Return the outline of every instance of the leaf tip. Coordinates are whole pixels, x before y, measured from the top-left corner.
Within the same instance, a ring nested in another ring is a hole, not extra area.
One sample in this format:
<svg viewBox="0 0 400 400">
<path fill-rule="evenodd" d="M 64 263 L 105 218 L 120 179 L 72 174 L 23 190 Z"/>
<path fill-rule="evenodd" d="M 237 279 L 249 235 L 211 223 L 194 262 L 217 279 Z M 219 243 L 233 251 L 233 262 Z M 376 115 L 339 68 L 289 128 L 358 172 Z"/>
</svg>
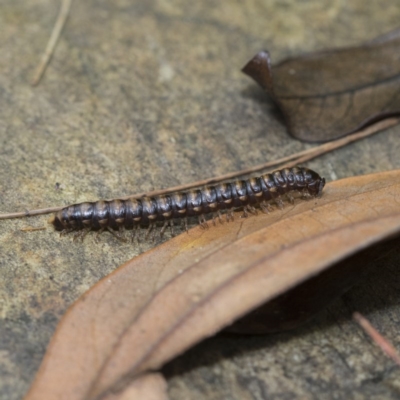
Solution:
<svg viewBox="0 0 400 400">
<path fill-rule="evenodd" d="M 249 76 L 253 79 L 263 88 L 269 92 L 272 93 L 273 90 L 272 79 L 271 57 L 268 51 L 260 51 L 242 68 L 242 72 Z"/>
</svg>

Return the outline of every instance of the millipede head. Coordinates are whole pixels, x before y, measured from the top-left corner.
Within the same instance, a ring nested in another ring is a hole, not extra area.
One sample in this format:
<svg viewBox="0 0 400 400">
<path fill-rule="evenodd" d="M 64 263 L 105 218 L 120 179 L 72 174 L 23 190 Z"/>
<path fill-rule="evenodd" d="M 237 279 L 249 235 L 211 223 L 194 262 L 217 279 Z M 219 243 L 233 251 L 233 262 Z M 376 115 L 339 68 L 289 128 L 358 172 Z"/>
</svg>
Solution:
<svg viewBox="0 0 400 400">
<path fill-rule="evenodd" d="M 322 194 L 323 187 L 325 186 L 325 179 L 320 177 L 320 175 L 314 171 L 306 168 L 303 168 L 304 177 L 306 182 L 307 186 L 308 193 L 312 196 L 320 197 Z"/>
</svg>

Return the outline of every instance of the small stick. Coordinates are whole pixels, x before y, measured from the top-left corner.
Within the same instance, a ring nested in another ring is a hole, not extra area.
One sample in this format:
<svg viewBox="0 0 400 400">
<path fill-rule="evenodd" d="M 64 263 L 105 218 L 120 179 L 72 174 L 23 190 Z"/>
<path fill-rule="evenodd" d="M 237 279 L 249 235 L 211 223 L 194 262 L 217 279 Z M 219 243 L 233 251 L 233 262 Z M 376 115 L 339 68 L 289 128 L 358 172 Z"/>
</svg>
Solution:
<svg viewBox="0 0 400 400">
<path fill-rule="evenodd" d="M 284 166 L 289 168 L 307 161 L 311 159 L 319 156 L 344 146 L 356 141 L 367 137 L 382 130 L 385 130 L 391 127 L 400 123 L 400 118 L 390 118 L 381 121 L 353 134 L 344 137 L 331 142 L 329 142 L 311 149 L 313 151 L 310 158 L 308 154 L 302 155 L 293 162 L 287 164 Z"/>
<path fill-rule="evenodd" d="M 140 193 L 135 195 L 130 195 L 118 198 L 122 200 L 131 199 L 137 199 L 143 197 L 148 197 L 180 191 L 213 184 L 230 179 L 234 179 L 240 176 L 248 175 L 265 170 L 269 168 L 284 164 L 281 168 L 294 166 L 307 161 L 356 141 L 367 137 L 373 134 L 391 127 L 400 123 L 400 118 L 390 118 L 379 122 L 353 134 L 319 146 L 309 149 L 272 161 L 257 165 L 251 168 L 245 169 L 231 173 L 191 183 L 160 190 Z M 291 163 L 283 164 L 288 161 L 292 161 Z"/>
<path fill-rule="evenodd" d="M 390 118 L 379 122 L 353 134 L 328 143 L 287 156 L 274 161 L 263 163 L 251 168 L 191 183 L 154 191 L 140 193 L 135 195 L 130 195 L 123 197 L 119 197 L 120 200 L 133 199 L 139 199 L 143 197 L 151 197 L 194 188 L 213 184 L 230 179 L 262 171 L 272 167 L 280 165 L 288 161 L 292 162 L 283 165 L 282 167 L 291 167 L 305 162 L 324 154 L 337 149 L 355 141 L 365 138 L 373 134 L 391 127 L 400 123 L 400 118 Z M 29 210 L 30 211 L 2 214 L 0 214 L 0 220 L 25 217 L 48 214 L 59 211 L 68 206 L 60 206 L 41 209 Z"/>
<path fill-rule="evenodd" d="M 38 227 L 26 226 L 28 227 L 24 227 L 19 230 L 25 232 L 29 232 L 36 231 L 45 230 L 47 229 L 46 226 Z"/>
<path fill-rule="evenodd" d="M 156 191 L 146 192 L 118 198 L 122 200 L 129 199 L 135 199 L 143 197 L 149 197 L 163 194 L 167 194 L 178 191 L 190 189 L 198 187 L 205 186 L 241 176 L 249 175 L 258 172 L 283 164 L 279 169 L 286 167 L 291 167 L 305 162 L 356 141 L 367 137 L 380 131 L 387 129 L 400 123 L 400 118 L 390 118 L 379 122 L 353 134 L 297 153 L 272 161 L 260 164 L 250 168 L 203 180 Z M 293 161 L 290 163 L 284 164 L 286 161 Z"/>
<path fill-rule="evenodd" d="M 69 14 L 70 9 L 72 0 L 62 0 L 62 4 L 55 24 L 46 48 L 43 54 L 39 64 L 36 69 L 34 76 L 31 82 L 31 86 L 36 86 L 40 81 L 51 58 L 58 40 L 66 21 Z"/>
<path fill-rule="evenodd" d="M 0 214 L 0 220 L 3 219 L 10 219 L 15 218 L 28 217 L 38 215 L 42 215 L 51 213 L 56 212 L 64 208 L 64 207 L 60 206 L 58 207 L 51 207 L 42 209 L 28 210 L 27 210 L 23 212 L 10 213 L 6 214 Z"/>
<path fill-rule="evenodd" d="M 360 326 L 364 331 L 383 352 L 390 358 L 400 367 L 400 357 L 398 353 L 392 344 L 375 329 L 368 320 L 359 313 L 354 311 L 353 318 Z"/>
</svg>

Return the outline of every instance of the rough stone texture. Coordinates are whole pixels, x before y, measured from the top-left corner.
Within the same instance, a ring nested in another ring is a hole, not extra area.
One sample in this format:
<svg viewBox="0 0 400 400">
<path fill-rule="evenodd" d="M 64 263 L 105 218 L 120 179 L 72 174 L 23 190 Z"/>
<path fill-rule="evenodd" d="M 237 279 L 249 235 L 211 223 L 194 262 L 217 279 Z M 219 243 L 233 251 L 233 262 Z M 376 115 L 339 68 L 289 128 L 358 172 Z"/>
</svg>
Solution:
<svg viewBox="0 0 400 400">
<path fill-rule="evenodd" d="M 310 147 L 289 137 L 279 115 L 257 86 L 240 72 L 240 68 L 260 49 L 269 48 L 275 61 L 291 55 L 333 46 L 353 45 L 393 29 L 400 19 L 400 6 L 391 0 L 364 1 L 314 0 L 299 2 L 292 0 L 226 2 L 173 0 L 133 1 L 121 0 L 75 1 L 67 24 L 45 77 L 38 87 L 32 88 L 29 83 L 47 41 L 59 7 L 59 2 L 44 0 L 2 0 L 0 17 L 0 212 L 9 212 L 104 198 L 110 198 L 196 180 L 247 167 Z M 380 262 L 374 276 L 341 299 L 316 321 L 296 332 L 266 337 L 218 337 L 207 341 L 167 366 L 171 399 L 329 399 L 400 398 L 400 381 L 398 371 L 364 336 L 350 320 L 350 311 L 361 311 L 398 346 L 399 344 L 400 276 L 398 270 L 400 255 L 398 251 Z M 110 235 L 102 234 L 100 246 L 89 236 L 84 243 L 72 243 L 70 238 L 61 238 L 52 231 L 22 232 L 21 227 L 46 225 L 47 216 L 0 222 L 0 399 L 21 399 L 34 376 L 56 324 L 68 306 L 94 283 L 128 259 L 156 244 L 145 243 L 138 247 L 122 244 Z M 400 126 L 309 163 L 314 168 L 330 179 L 400 167 Z M 61 183 L 62 190 L 55 190 L 56 181 Z"/>
</svg>

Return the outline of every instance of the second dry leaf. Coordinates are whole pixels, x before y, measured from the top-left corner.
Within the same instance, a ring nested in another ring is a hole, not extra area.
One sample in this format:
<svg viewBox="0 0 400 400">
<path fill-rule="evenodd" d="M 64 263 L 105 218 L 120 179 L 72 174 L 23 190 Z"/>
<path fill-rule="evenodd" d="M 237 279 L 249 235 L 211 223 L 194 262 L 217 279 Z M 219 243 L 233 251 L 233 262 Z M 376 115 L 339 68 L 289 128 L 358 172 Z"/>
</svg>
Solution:
<svg viewBox="0 0 400 400">
<path fill-rule="evenodd" d="M 297 139 L 310 142 L 321 142 L 333 140 L 351 133 L 377 120 L 400 114 L 400 29 L 356 47 L 317 52 L 286 60 L 276 65 L 271 65 L 270 54 L 262 50 L 243 68 L 243 72 L 250 76 L 265 89 L 283 113 L 290 133 Z"/>
</svg>

